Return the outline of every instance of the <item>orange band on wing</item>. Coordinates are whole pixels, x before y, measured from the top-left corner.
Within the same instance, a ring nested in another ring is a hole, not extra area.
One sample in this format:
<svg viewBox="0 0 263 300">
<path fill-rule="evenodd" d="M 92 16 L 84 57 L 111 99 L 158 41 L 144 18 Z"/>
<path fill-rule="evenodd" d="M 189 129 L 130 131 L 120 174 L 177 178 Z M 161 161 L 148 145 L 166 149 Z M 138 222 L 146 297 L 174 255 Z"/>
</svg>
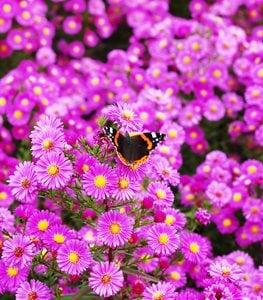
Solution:
<svg viewBox="0 0 263 300">
<path fill-rule="evenodd" d="M 120 137 L 120 133 L 121 132 L 117 131 L 114 137 L 114 144 L 117 148 L 119 146 L 118 141 L 119 135 Z"/>
</svg>

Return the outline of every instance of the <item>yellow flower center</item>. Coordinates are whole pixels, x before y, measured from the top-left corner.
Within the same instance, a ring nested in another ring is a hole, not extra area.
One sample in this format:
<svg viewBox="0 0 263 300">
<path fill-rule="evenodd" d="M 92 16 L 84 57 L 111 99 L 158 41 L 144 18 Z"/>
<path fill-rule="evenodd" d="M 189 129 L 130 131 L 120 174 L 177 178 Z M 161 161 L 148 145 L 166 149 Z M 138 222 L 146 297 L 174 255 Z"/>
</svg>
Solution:
<svg viewBox="0 0 263 300">
<path fill-rule="evenodd" d="M 236 263 L 239 265 L 243 265 L 244 263 L 244 258 L 241 256 L 236 258 Z"/>
<path fill-rule="evenodd" d="M 143 76 L 140 74 L 136 74 L 135 77 L 136 81 L 142 81 L 143 80 Z"/>
<path fill-rule="evenodd" d="M 248 169 L 247 169 L 250 174 L 254 174 L 257 170 L 256 166 L 249 166 Z"/>
<path fill-rule="evenodd" d="M 237 192 L 235 194 L 234 192 L 233 198 L 234 202 L 238 202 L 241 201 L 242 197 L 241 193 Z"/>
<path fill-rule="evenodd" d="M 97 188 L 104 188 L 106 185 L 107 181 L 105 176 L 103 175 L 99 175 L 94 178 L 94 183 Z"/>
<path fill-rule="evenodd" d="M 175 271 L 174 271 L 172 272 L 171 273 L 171 278 L 174 280 L 179 280 L 181 278 L 180 273 L 179 273 Z"/>
<path fill-rule="evenodd" d="M 216 78 L 220 78 L 222 74 L 220 70 L 216 70 L 213 72 L 213 76 Z"/>
<path fill-rule="evenodd" d="M 58 175 L 60 171 L 58 166 L 53 164 L 52 164 L 48 166 L 47 171 L 50 176 L 54 176 Z"/>
<path fill-rule="evenodd" d="M 91 82 L 92 85 L 98 85 L 100 81 L 99 78 L 96 77 L 92 79 Z"/>
<path fill-rule="evenodd" d="M 112 279 L 112 277 L 110 275 L 106 274 L 104 274 L 101 279 L 101 282 L 105 285 L 111 283 Z"/>
<path fill-rule="evenodd" d="M 194 131 L 190 133 L 190 137 L 193 139 L 197 138 L 198 134 Z"/>
<path fill-rule="evenodd" d="M 1 97 L 0 98 L 0 106 L 2 107 L 6 106 L 6 101 L 7 103 L 6 98 L 2 97 Z"/>
<path fill-rule="evenodd" d="M 54 239 L 55 242 L 59 244 L 60 244 L 64 243 L 65 239 L 65 238 L 66 237 L 61 234 L 55 234 L 53 239 Z"/>
<path fill-rule="evenodd" d="M 72 22 L 68 22 L 70 23 L 68 24 L 71 29 L 75 28 L 76 27 L 76 23 L 74 21 L 70 21 Z"/>
<path fill-rule="evenodd" d="M 129 186 L 129 181 L 126 179 L 123 178 L 119 180 L 118 184 L 120 189 L 127 189 Z"/>
<path fill-rule="evenodd" d="M 157 188 L 156 194 L 158 198 L 162 200 L 163 199 L 166 197 L 166 194 L 164 190 L 158 189 Z"/>
<path fill-rule="evenodd" d="M 88 166 L 90 165 L 84 164 L 83 163 L 82 170 L 85 172 L 89 171 L 90 167 Z"/>
<path fill-rule="evenodd" d="M 257 293 L 259 293 L 262 289 L 262 285 L 257 283 L 253 285 L 253 290 Z"/>
<path fill-rule="evenodd" d="M 175 221 L 175 220 L 174 216 L 170 215 L 167 215 L 165 221 L 166 224 L 169 225 L 173 225 Z"/>
<path fill-rule="evenodd" d="M 189 56 L 185 56 L 183 59 L 183 63 L 185 64 L 189 64 L 191 62 L 191 58 Z"/>
<path fill-rule="evenodd" d="M 258 77 L 263 78 L 263 69 L 259 69 L 257 73 Z"/>
<path fill-rule="evenodd" d="M 0 192 L 0 200 L 4 200 L 8 197 L 7 196 L 6 192 Z"/>
<path fill-rule="evenodd" d="M 22 14 L 22 17 L 27 20 L 31 17 L 31 15 L 28 11 L 24 11 Z"/>
<path fill-rule="evenodd" d="M 29 100 L 26 98 L 25 98 L 21 100 L 21 104 L 24 106 L 27 106 L 29 104 Z"/>
<path fill-rule="evenodd" d="M 159 69 L 155 69 L 153 72 L 153 77 L 155 77 L 155 78 L 160 76 L 161 74 L 160 70 Z"/>
<path fill-rule="evenodd" d="M 221 274 L 225 277 L 229 277 L 231 275 L 231 271 L 229 267 L 224 266 L 223 268 L 222 266 Z"/>
<path fill-rule="evenodd" d="M 44 150 L 49 150 L 53 148 L 54 144 L 52 139 L 48 138 L 46 139 L 42 142 L 42 146 Z"/>
<path fill-rule="evenodd" d="M 20 119 L 23 115 L 22 111 L 18 110 L 17 109 L 14 113 L 14 117 L 17 119 Z"/>
<path fill-rule="evenodd" d="M 133 112 L 128 110 L 123 110 L 122 115 L 122 117 L 126 120 L 130 121 L 133 120 Z"/>
<path fill-rule="evenodd" d="M 120 224 L 116 223 L 112 223 L 110 226 L 110 232 L 113 234 L 119 234 L 121 230 Z"/>
<path fill-rule="evenodd" d="M 160 244 L 164 245 L 168 243 L 169 241 L 169 237 L 166 233 L 162 233 L 159 235 L 159 239 L 158 239 Z"/>
<path fill-rule="evenodd" d="M 76 264 L 79 260 L 80 258 L 78 254 L 74 251 L 72 252 L 70 252 L 70 254 L 68 256 L 69 261 L 72 263 Z"/>
<path fill-rule="evenodd" d="M 163 292 L 161 291 L 158 291 L 154 292 L 153 296 L 153 300 L 163 300 L 164 298 Z"/>
<path fill-rule="evenodd" d="M 47 230 L 48 226 L 49 228 L 49 220 L 48 222 L 45 218 L 44 220 L 41 220 L 39 221 L 37 226 L 40 231 L 44 231 Z"/>
<path fill-rule="evenodd" d="M 254 234 L 258 234 L 260 231 L 258 226 L 257 225 L 253 225 L 251 228 L 251 232 Z"/>
<path fill-rule="evenodd" d="M 124 83 L 120 80 L 118 78 L 115 82 L 115 86 L 117 87 L 121 87 L 123 84 Z"/>
<path fill-rule="evenodd" d="M 172 129 L 168 131 L 168 136 L 171 138 L 176 138 L 178 134 L 178 132 L 176 130 Z"/>
<path fill-rule="evenodd" d="M 18 275 L 18 268 L 14 267 L 10 267 L 7 269 L 7 273 L 9 277 L 16 277 L 14 276 Z"/>
<path fill-rule="evenodd" d="M 228 218 L 223 220 L 223 225 L 224 227 L 228 227 L 232 225 L 232 223 L 231 219 Z"/>
<path fill-rule="evenodd" d="M 33 88 L 33 92 L 37 95 L 43 94 L 42 93 L 42 88 L 38 86 L 36 86 Z"/>
<path fill-rule="evenodd" d="M 218 109 L 216 105 L 211 105 L 210 107 L 210 111 L 213 112 L 217 112 Z"/>
<path fill-rule="evenodd" d="M 14 38 L 14 42 L 16 43 L 20 43 L 22 40 L 21 36 L 17 35 L 15 35 Z"/>
<path fill-rule="evenodd" d="M 7 13 L 11 11 L 11 5 L 9 4 L 4 4 L 3 7 L 2 6 L 4 12 Z"/>
<path fill-rule="evenodd" d="M 192 253 L 198 253 L 199 251 L 199 245 L 195 242 L 193 242 L 191 243 L 189 248 Z"/>
<path fill-rule="evenodd" d="M 200 48 L 200 44 L 198 42 L 194 42 L 192 45 L 192 49 L 195 51 L 198 51 Z"/>
</svg>

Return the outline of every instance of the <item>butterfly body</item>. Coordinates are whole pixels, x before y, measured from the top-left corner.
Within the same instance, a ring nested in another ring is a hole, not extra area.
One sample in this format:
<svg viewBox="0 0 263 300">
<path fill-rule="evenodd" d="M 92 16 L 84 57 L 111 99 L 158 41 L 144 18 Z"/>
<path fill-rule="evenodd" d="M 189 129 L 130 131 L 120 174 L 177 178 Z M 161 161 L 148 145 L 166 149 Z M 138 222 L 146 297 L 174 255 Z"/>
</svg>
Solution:
<svg viewBox="0 0 263 300">
<path fill-rule="evenodd" d="M 135 169 L 142 164 L 146 162 L 149 158 L 150 152 L 155 148 L 156 148 L 159 143 L 164 140 L 165 136 L 164 134 L 156 132 L 134 133 L 127 133 L 124 135 L 120 133 L 120 131 L 115 129 L 111 127 L 105 127 L 104 129 L 105 133 L 111 140 L 116 150 L 118 156 L 122 163 L 134 169 Z"/>
</svg>

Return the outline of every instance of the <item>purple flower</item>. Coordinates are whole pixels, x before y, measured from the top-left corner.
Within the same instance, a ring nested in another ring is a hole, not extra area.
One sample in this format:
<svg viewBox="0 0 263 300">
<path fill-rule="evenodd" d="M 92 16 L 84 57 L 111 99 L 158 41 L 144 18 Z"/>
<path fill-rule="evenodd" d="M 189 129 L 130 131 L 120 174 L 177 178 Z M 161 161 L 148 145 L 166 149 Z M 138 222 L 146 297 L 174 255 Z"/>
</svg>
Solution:
<svg viewBox="0 0 263 300">
<path fill-rule="evenodd" d="M 71 179 L 73 174 L 73 170 L 71 162 L 63 155 L 55 152 L 51 152 L 41 157 L 37 162 L 35 168 L 38 182 L 45 188 L 52 189 L 59 189 L 65 187 Z"/>
<path fill-rule="evenodd" d="M 6 290 L 10 292 L 14 293 L 19 286 L 24 282 L 25 282 L 28 276 L 29 272 L 29 268 L 27 267 L 16 267 L 12 265 L 6 264 L 5 265 L 3 261 L 0 261 L 0 270 L 1 286 Z"/>
<path fill-rule="evenodd" d="M 143 300 L 161 299 L 164 300 L 174 300 L 177 294 L 175 291 L 175 287 L 172 283 L 168 282 L 159 282 L 156 284 L 152 284 L 151 286 L 147 287 L 143 293 Z"/>
<path fill-rule="evenodd" d="M 104 164 L 100 164 L 98 161 L 97 163 L 90 167 L 90 168 L 89 172 L 85 172 L 83 175 L 83 187 L 87 194 L 91 197 L 93 197 L 97 199 L 97 201 L 101 201 L 110 196 L 110 195 L 112 188 L 116 182 L 116 175 L 115 170 Z"/>
<path fill-rule="evenodd" d="M 241 270 L 239 266 L 235 264 L 231 264 L 225 259 L 219 259 L 209 265 L 209 269 L 208 271 L 211 277 L 212 278 L 220 281 L 224 281 L 236 283 L 240 280 L 241 280 Z"/>
<path fill-rule="evenodd" d="M 185 259 L 191 262 L 195 263 L 199 263 L 203 261 L 210 253 L 210 245 L 207 239 L 196 233 L 191 233 L 184 231 L 181 235 L 181 250 L 183 254 Z"/>
<path fill-rule="evenodd" d="M 129 240 L 132 234 L 133 230 L 133 219 L 124 214 L 120 213 L 116 211 L 109 211 L 100 216 L 98 220 L 98 225 L 97 230 L 98 238 L 106 245 L 113 248 L 117 247 L 122 246 Z"/>
<path fill-rule="evenodd" d="M 54 296 L 53 295 L 51 291 L 46 284 L 43 283 L 37 280 L 32 279 L 28 282 L 24 282 L 20 285 L 16 291 L 16 299 L 18 300 L 37 299 L 42 300 L 46 299 L 46 300 L 50 299 Z"/>
<path fill-rule="evenodd" d="M 14 174 L 9 177 L 9 187 L 10 185 L 12 195 L 18 200 L 22 202 L 23 203 L 31 203 L 36 200 L 36 198 L 38 191 L 38 183 L 36 179 L 36 175 L 35 168 L 34 164 L 30 162 L 23 162 L 25 163 L 20 163 L 16 168 Z"/>
<path fill-rule="evenodd" d="M 232 192 L 230 188 L 224 183 L 223 183 L 216 181 L 212 181 L 208 186 L 206 191 L 206 195 L 208 199 L 211 203 L 217 207 L 222 207 L 229 202 L 232 196 Z"/>
<path fill-rule="evenodd" d="M 60 129 L 52 128 L 48 128 L 46 129 L 41 131 L 37 131 L 33 132 L 30 136 L 32 139 L 32 144 L 31 151 L 32 149 L 32 154 L 35 158 L 39 158 L 48 153 L 62 153 L 64 149 L 65 145 L 65 138 L 63 133 Z"/>
<path fill-rule="evenodd" d="M 199 222 L 200 223 L 206 226 L 207 225 L 211 222 L 211 215 L 206 209 L 198 208 L 198 209 L 195 214 L 195 217 Z"/>
<path fill-rule="evenodd" d="M 18 234 L 9 239 L 5 240 L 3 246 L 2 258 L 6 265 L 8 264 L 14 266 L 21 268 L 28 266 L 31 264 L 33 257 L 35 253 L 35 247 L 33 243 L 28 236 L 23 236 L 25 235 Z"/>
<path fill-rule="evenodd" d="M 26 234 L 28 235 L 32 235 L 33 237 L 42 238 L 43 236 L 47 231 L 50 227 L 56 224 L 61 224 L 61 220 L 58 216 L 51 212 L 43 210 L 39 211 L 37 210 L 33 212 L 33 213 L 29 218 L 27 222 L 26 229 Z"/>
<path fill-rule="evenodd" d="M 92 260 L 91 255 L 86 242 L 77 240 L 75 239 L 74 239 L 66 241 L 58 250 L 57 255 L 57 262 L 60 269 L 64 272 L 71 275 L 78 275 L 84 272 L 89 266 Z"/>
<path fill-rule="evenodd" d="M 95 263 L 91 271 L 89 279 L 89 285 L 94 292 L 98 295 L 102 297 L 110 297 L 116 294 L 120 291 L 124 284 L 124 280 L 123 273 L 115 263 L 111 262 L 102 262 L 98 263 Z"/>
<path fill-rule="evenodd" d="M 158 207 L 158 206 L 162 206 L 171 207 L 173 203 L 174 199 L 174 195 L 169 187 L 166 183 L 162 182 L 153 182 L 149 184 L 148 189 L 149 196 L 153 198 L 154 202 L 154 205 Z"/>
<path fill-rule="evenodd" d="M 170 255 L 176 251 L 179 247 L 179 243 L 180 241 L 179 236 L 176 231 L 172 226 L 161 223 L 157 224 L 155 224 L 150 227 L 147 233 L 147 241 L 150 248 L 157 254 L 166 255 Z"/>
</svg>

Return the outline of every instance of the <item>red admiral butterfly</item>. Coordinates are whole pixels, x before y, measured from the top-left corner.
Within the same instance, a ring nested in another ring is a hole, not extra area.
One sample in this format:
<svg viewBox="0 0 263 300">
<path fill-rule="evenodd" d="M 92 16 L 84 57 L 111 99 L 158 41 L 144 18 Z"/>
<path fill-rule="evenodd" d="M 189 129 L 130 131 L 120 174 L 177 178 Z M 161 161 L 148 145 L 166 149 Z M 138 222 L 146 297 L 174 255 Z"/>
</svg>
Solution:
<svg viewBox="0 0 263 300">
<path fill-rule="evenodd" d="M 116 150 L 116 152 L 121 162 L 127 166 L 133 169 L 137 169 L 140 165 L 144 163 L 148 160 L 150 152 L 155 148 L 156 148 L 159 143 L 164 140 L 165 134 L 160 133 L 156 132 L 134 133 L 127 133 L 124 135 L 120 133 L 120 131 L 108 126 L 104 127 L 105 134 L 109 137 L 113 144 Z"/>
</svg>

